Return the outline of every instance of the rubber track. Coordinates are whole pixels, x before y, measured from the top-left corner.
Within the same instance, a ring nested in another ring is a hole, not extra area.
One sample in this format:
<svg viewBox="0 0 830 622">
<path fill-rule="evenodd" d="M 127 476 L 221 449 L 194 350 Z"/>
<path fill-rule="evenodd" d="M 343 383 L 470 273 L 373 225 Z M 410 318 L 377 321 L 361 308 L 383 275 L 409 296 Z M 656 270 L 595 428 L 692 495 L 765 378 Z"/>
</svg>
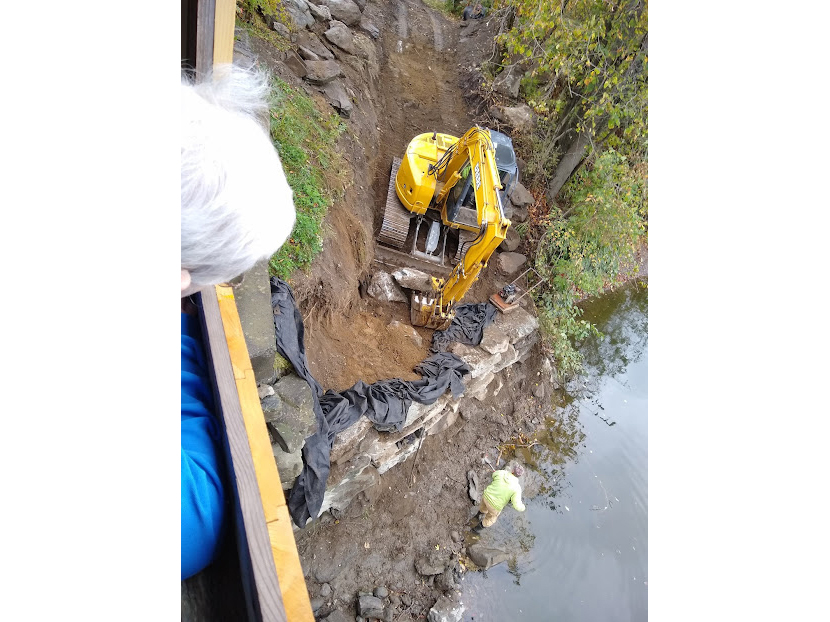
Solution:
<svg viewBox="0 0 830 622">
<path fill-rule="evenodd" d="M 378 236 L 378 241 L 396 248 L 402 248 L 406 241 L 410 223 L 410 213 L 402 204 L 398 198 L 395 188 L 395 178 L 402 161 L 402 158 L 394 158 L 388 188 L 387 197 L 381 229 Z"/>
</svg>

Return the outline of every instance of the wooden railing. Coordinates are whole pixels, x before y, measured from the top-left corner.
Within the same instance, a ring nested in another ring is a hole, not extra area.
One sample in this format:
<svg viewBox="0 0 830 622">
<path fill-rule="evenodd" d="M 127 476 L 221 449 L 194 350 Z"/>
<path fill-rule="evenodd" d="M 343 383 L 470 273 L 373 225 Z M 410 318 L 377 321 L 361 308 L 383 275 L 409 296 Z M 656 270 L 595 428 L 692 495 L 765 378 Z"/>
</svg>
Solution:
<svg viewBox="0 0 830 622">
<path fill-rule="evenodd" d="M 217 408 L 220 412 L 225 432 L 227 473 L 233 509 L 233 547 L 225 546 L 231 552 L 219 560 L 209 573 L 215 576 L 201 591 L 205 593 L 227 590 L 243 594 L 246 620 L 260 622 L 314 622 L 291 521 L 259 400 L 255 379 L 231 287 L 219 286 L 203 290 L 201 303 L 206 352 L 213 377 Z M 218 610 L 223 594 L 208 594 L 197 602 L 183 590 L 183 619 L 211 622 L 230 614 L 225 610 Z M 241 614 L 239 605 L 234 615 Z"/>
</svg>

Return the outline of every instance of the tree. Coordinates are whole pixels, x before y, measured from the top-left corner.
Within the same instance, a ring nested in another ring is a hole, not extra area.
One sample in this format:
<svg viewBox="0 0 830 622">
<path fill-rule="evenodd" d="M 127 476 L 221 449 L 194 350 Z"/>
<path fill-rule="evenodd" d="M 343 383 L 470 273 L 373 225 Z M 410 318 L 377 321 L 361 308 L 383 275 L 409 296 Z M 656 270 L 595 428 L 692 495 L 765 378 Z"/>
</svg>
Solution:
<svg viewBox="0 0 830 622">
<path fill-rule="evenodd" d="M 537 0 L 504 0 L 503 4 L 516 13 L 513 27 L 499 36 L 499 43 L 504 46 L 508 57 L 520 56 L 531 68 L 523 81 L 528 100 L 540 116 L 532 169 L 547 179 L 547 193 L 551 204 L 568 179 L 590 153 L 608 146 L 628 155 L 644 155 L 647 150 L 647 64 L 648 42 L 647 0 L 561 0 L 557 3 Z"/>
</svg>

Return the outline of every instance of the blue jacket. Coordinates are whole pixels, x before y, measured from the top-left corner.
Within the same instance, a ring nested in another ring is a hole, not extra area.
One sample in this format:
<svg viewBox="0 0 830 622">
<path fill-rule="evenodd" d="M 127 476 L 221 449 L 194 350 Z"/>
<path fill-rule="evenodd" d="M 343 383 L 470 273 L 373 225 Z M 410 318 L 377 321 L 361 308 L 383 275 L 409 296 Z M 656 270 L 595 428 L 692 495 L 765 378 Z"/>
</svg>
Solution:
<svg viewBox="0 0 830 622">
<path fill-rule="evenodd" d="M 197 573 L 210 563 L 218 550 L 225 513 L 224 488 L 221 475 L 222 469 L 221 435 L 216 417 L 202 341 L 199 317 L 181 313 L 181 568 L 182 581 Z"/>
</svg>

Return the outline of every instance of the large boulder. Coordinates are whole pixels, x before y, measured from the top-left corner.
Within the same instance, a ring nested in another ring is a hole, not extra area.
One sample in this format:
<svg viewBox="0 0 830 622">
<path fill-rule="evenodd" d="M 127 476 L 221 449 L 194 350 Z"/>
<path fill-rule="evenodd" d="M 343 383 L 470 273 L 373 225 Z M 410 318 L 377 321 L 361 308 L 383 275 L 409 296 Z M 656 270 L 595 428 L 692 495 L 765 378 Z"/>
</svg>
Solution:
<svg viewBox="0 0 830 622">
<path fill-rule="evenodd" d="M 533 123 L 533 110 L 526 104 L 519 104 L 521 105 L 510 107 L 502 107 L 502 115 L 508 124 L 510 124 L 516 130 L 520 131 L 529 129 Z"/>
<path fill-rule="evenodd" d="M 520 245 L 521 239 L 514 227 L 510 227 L 507 232 L 507 234 L 503 244 L 499 247 L 509 252 L 516 251 Z"/>
<path fill-rule="evenodd" d="M 408 298 L 399 285 L 395 282 L 390 274 L 382 271 L 379 271 L 372 276 L 371 283 L 367 290 L 368 294 L 374 298 L 382 301 L 391 302 L 408 302 Z"/>
<path fill-rule="evenodd" d="M 317 431 L 317 423 L 313 408 L 313 399 L 310 387 L 306 381 L 294 374 L 289 374 L 278 381 L 274 387 L 275 395 L 264 398 L 261 403 L 265 419 L 271 429 L 275 441 L 286 453 L 293 453 L 298 451 L 303 447 L 306 438 Z"/>
<path fill-rule="evenodd" d="M 380 35 L 379 29 L 374 23 L 363 16 L 360 21 L 359 25 L 361 29 L 365 31 L 374 39 L 378 39 Z"/>
<path fill-rule="evenodd" d="M 522 254 L 514 252 L 504 252 L 499 254 L 497 260 L 499 268 L 507 275 L 512 275 L 517 273 L 525 264 L 527 260 L 526 256 Z"/>
<path fill-rule="evenodd" d="M 523 73 L 514 67 L 507 69 L 497 76 L 493 83 L 493 89 L 499 93 L 513 98 L 517 98 L 519 93 L 520 83 Z"/>
<path fill-rule="evenodd" d="M 298 29 L 303 29 L 314 24 L 315 20 L 310 11 L 306 0 L 287 0 L 283 3 L 286 9 Z"/>
<path fill-rule="evenodd" d="M 287 50 L 284 64 L 299 78 L 303 78 L 308 74 L 308 70 L 305 64 L 305 62 L 298 53 L 293 50 Z M 318 58 L 311 60 L 320 60 Z"/>
<path fill-rule="evenodd" d="M 503 314 L 497 314 L 492 325 L 493 329 L 500 331 L 507 336 L 511 344 L 515 344 L 532 334 L 538 329 L 538 319 L 522 308 L 517 308 L 509 313 Z"/>
<path fill-rule="evenodd" d="M 513 206 L 511 210 L 511 214 L 509 217 L 512 222 L 517 223 L 525 222 L 528 217 L 528 209 L 525 207 L 517 207 Z"/>
<path fill-rule="evenodd" d="M 327 6 L 319 6 L 313 3 L 308 2 L 309 12 L 319 21 L 325 23 L 331 20 L 332 16 L 330 10 Z"/>
<path fill-rule="evenodd" d="M 357 4 L 351 0 L 319 0 L 318 5 L 322 5 L 328 7 L 333 17 L 338 20 L 349 26 L 355 25 L 360 22 L 362 15 L 361 10 Z"/>
<path fill-rule="evenodd" d="M 303 468 L 302 451 L 300 450 L 292 453 L 288 453 L 283 450 L 279 443 L 272 443 L 272 450 L 277 466 L 283 490 L 290 490 Z"/>
<path fill-rule="evenodd" d="M 526 189 L 522 183 L 517 182 L 513 187 L 510 193 L 509 198 L 512 204 L 517 208 L 523 208 L 534 203 L 535 200 L 532 194 Z"/>
<path fill-rule="evenodd" d="M 468 547 L 468 556 L 479 568 L 486 569 L 503 562 L 509 560 L 509 554 L 501 549 L 487 547 L 478 542 Z"/>
<path fill-rule="evenodd" d="M 426 557 L 421 557 L 416 559 L 415 564 L 416 571 L 423 576 L 439 575 L 443 573 L 447 565 L 445 560 L 434 554 L 434 553 Z"/>
<path fill-rule="evenodd" d="M 465 609 L 463 605 L 455 599 L 447 596 L 441 596 L 430 610 L 428 614 L 428 622 L 461 622 Z"/>
<path fill-rule="evenodd" d="M 327 102 L 345 118 L 349 118 L 353 109 L 352 102 L 339 78 L 323 86 L 322 92 Z"/>
<path fill-rule="evenodd" d="M 308 60 L 334 60 L 334 55 L 319 38 L 315 33 L 306 30 L 298 32 L 297 44 L 301 55 Z M 310 52 L 319 57 L 317 59 L 305 57 L 304 52 Z"/>
<path fill-rule="evenodd" d="M 392 276 L 399 285 L 406 288 L 418 291 L 432 291 L 432 277 L 427 273 L 411 268 L 402 268 L 393 272 Z"/>
<path fill-rule="evenodd" d="M 308 74 L 303 78 L 315 85 L 324 85 L 343 75 L 340 65 L 337 61 L 331 60 L 324 60 L 322 61 L 306 61 L 305 64 Z"/>
<path fill-rule="evenodd" d="M 330 509 L 343 511 L 359 493 L 372 487 L 379 481 L 380 475 L 377 468 L 371 465 L 371 458 L 363 453 L 353 459 L 353 465 L 338 484 L 332 487 L 327 488 L 320 511 L 322 513 Z"/>
<path fill-rule="evenodd" d="M 374 47 L 370 40 L 366 36 L 361 33 L 354 33 L 347 27 L 341 23 L 337 22 L 331 22 L 336 24 L 322 34 L 328 41 L 349 54 L 366 59 L 371 59 L 375 56 Z"/>
</svg>

